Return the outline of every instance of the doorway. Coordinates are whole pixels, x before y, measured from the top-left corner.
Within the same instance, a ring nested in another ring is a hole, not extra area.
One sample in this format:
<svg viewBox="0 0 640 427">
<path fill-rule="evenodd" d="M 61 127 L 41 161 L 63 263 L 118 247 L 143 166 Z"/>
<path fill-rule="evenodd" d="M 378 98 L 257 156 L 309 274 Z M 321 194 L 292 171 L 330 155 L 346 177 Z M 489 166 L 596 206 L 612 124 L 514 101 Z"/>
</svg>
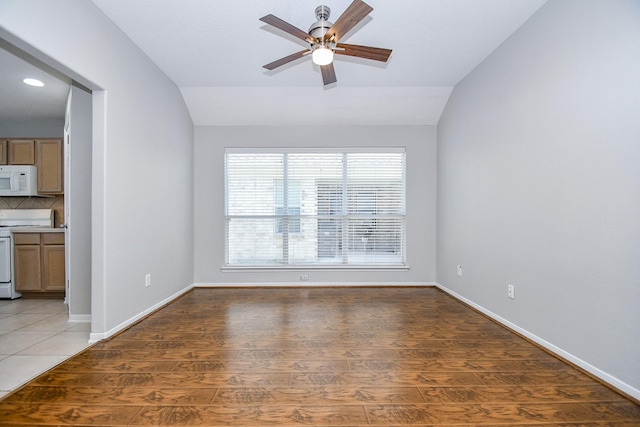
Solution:
<svg viewBox="0 0 640 427">
<path fill-rule="evenodd" d="M 0 38 L 0 64 L 3 70 L 0 80 L 0 138 L 60 138 L 64 140 L 64 206 L 58 214 L 61 218 L 56 223 L 65 226 L 65 249 L 67 289 L 66 296 L 70 321 L 91 322 L 91 195 L 92 169 L 92 92 L 70 78 Z M 44 82 L 44 86 L 30 88 L 22 83 L 22 78 L 37 77 Z M 46 203 L 49 199 L 39 198 L 32 202 Z"/>
</svg>

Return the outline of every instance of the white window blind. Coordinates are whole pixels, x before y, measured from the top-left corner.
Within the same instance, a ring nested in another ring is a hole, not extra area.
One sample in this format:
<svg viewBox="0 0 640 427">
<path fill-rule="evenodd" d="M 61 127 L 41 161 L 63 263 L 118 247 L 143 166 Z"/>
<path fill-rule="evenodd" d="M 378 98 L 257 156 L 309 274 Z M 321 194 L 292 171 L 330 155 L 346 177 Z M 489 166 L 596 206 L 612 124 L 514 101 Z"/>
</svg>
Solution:
<svg viewBox="0 0 640 427">
<path fill-rule="evenodd" d="M 311 266 L 316 265 L 339 266 L 359 265 L 366 266 L 405 265 L 405 150 L 325 152 L 298 151 L 254 152 L 229 150 L 225 153 L 226 219 L 226 266 Z"/>
</svg>

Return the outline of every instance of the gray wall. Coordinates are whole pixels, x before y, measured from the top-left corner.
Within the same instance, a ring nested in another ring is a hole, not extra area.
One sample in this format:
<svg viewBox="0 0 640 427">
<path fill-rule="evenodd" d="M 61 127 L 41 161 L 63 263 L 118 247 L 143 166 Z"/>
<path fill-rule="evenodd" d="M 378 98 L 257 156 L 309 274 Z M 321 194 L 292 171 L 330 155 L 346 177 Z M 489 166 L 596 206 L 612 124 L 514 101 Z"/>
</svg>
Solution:
<svg viewBox="0 0 640 427">
<path fill-rule="evenodd" d="M 438 127 L 438 233 L 437 282 L 481 308 L 511 323 L 636 397 L 640 397 L 640 177 L 640 1 L 552 0 L 459 84 L 453 92 Z M 507 299 L 508 283 L 516 286 L 516 299 Z M 457 264 L 463 265 L 463 277 L 456 276 Z"/>
<path fill-rule="evenodd" d="M 269 285 L 274 284 L 372 284 L 385 283 L 422 284 L 435 281 L 435 224 L 436 130 L 434 126 L 360 127 L 195 127 L 195 252 L 194 278 L 196 283 Z M 224 147 L 353 147 L 357 146 L 387 147 L 396 146 L 406 146 L 407 160 L 407 260 L 410 267 L 408 271 L 341 271 L 310 270 L 303 273 L 309 275 L 309 282 L 300 282 L 300 271 L 221 272 L 224 261 Z"/>
<path fill-rule="evenodd" d="M 64 117 L 57 119 L 50 118 L 33 120 L 26 120 L 10 119 L 0 120 L 0 137 L 5 138 L 33 138 L 62 137 L 64 129 Z"/>
<path fill-rule="evenodd" d="M 99 339 L 107 336 L 188 287 L 193 281 L 193 125 L 178 87 L 90 1 L 76 0 L 39 1 L 35 0 L 3 0 L 0 4 L 0 37 L 93 90 L 92 203 L 92 339 Z M 146 273 L 152 274 L 151 287 L 144 287 Z"/>
</svg>

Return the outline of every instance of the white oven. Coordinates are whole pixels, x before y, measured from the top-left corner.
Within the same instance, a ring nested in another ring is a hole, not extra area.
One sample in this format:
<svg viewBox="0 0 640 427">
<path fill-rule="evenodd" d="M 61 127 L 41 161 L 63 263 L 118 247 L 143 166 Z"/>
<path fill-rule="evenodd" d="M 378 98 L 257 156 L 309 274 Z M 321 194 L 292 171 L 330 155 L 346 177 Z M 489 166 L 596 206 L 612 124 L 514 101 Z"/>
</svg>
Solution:
<svg viewBox="0 0 640 427">
<path fill-rule="evenodd" d="M 6 229 L 0 229 L 0 298 L 9 298 L 13 299 L 21 296 L 21 294 L 15 291 L 12 281 L 13 260 L 12 259 L 12 239 L 10 230 Z"/>
</svg>

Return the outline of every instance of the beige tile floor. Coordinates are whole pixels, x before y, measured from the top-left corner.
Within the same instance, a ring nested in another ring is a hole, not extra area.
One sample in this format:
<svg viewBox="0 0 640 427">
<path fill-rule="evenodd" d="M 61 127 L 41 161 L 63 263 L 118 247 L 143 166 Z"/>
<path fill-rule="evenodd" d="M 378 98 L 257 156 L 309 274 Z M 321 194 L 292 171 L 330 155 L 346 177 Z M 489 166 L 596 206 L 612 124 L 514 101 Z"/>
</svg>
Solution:
<svg viewBox="0 0 640 427">
<path fill-rule="evenodd" d="M 27 299 L 7 300 L 1 299 L 0 304 L 0 398 L 37 376 L 87 347 L 90 333 L 90 323 L 68 322 L 68 309 L 62 300 L 41 300 Z"/>
</svg>

